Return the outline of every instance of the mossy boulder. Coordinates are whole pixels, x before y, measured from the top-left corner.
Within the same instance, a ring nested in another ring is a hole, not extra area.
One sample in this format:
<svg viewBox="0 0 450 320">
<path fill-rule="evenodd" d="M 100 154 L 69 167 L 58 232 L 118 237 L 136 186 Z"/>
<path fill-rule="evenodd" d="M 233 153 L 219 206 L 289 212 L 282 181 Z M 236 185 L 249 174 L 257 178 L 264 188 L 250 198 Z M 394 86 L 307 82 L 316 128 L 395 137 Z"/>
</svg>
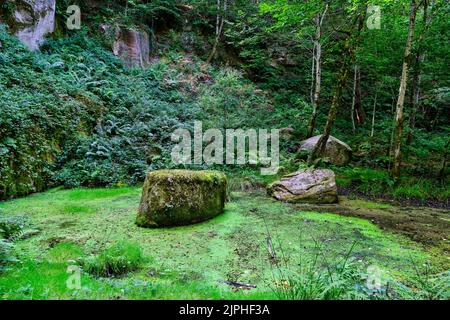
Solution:
<svg viewBox="0 0 450 320">
<path fill-rule="evenodd" d="M 152 228 L 186 225 L 197 223 L 214 217 L 223 213 L 226 197 L 226 188 L 227 182 L 226 175 L 220 172 L 214 171 L 165 170 L 161 170 L 148 173 L 143 188 L 142 197 L 136 222 L 138 226 Z"/>
</svg>

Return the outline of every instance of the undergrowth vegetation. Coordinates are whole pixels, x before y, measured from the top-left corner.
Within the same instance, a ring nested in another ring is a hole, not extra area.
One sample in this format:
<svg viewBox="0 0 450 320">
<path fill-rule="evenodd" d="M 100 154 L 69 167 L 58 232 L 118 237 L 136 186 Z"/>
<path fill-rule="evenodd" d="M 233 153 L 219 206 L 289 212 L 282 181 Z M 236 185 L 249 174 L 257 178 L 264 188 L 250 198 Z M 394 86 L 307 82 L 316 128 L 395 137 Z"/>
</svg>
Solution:
<svg viewBox="0 0 450 320">
<path fill-rule="evenodd" d="M 356 167 L 351 167 L 343 168 L 333 167 L 337 175 L 337 182 L 340 187 L 347 188 L 358 193 L 374 197 L 380 196 L 389 197 L 398 200 L 417 200 L 422 203 L 429 199 L 435 200 L 439 201 L 448 206 L 449 202 L 449 198 L 448 181 L 441 181 L 428 177 L 418 177 L 404 174 L 395 184 L 387 171 L 380 169 L 376 169 Z"/>
<path fill-rule="evenodd" d="M 98 255 L 97 256 L 89 257 L 82 261 L 83 269 L 90 274 L 101 277 L 119 276 L 137 270 L 142 264 L 144 260 L 141 248 L 138 245 L 122 241 L 105 250 Z"/>
<path fill-rule="evenodd" d="M 8 263 L 16 262 L 17 260 L 14 250 L 14 243 L 21 239 L 26 238 L 26 219 L 22 216 L 9 216 L 4 213 L 0 210 L 0 273 L 4 267 L 5 268 Z"/>
<path fill-rule="evenodd" d="M 202 64 L 197 58 L 180 55 L 169 55 L 145 70 L 125 69 L 120 61 L 93 39 L 82 32 L 72 37 L 49 41 L 42 49 L 41 53 L 31 53 L 2 27 L 0 31 L 0 39 L 5 49 L 0 54 L 0 71 L 2 75 L 0 82 L 2 115 L 0 119 L 0 171 L 2 178 L 0 184 L 0 198 L 18 196 L 45 189 L 52 185 L 63 185 L 68 187 L 87 186 L 106 186 L 137 183 L 142 181 L 147 171 L 170 166 L 171 134 L 178 128 L 192 129 L 194 120 L 204 121 L 204 128 L 270 127 L 271 113 L 267 97 L 239 73 L 231 69 L 199 71 Z"/>
</svg>

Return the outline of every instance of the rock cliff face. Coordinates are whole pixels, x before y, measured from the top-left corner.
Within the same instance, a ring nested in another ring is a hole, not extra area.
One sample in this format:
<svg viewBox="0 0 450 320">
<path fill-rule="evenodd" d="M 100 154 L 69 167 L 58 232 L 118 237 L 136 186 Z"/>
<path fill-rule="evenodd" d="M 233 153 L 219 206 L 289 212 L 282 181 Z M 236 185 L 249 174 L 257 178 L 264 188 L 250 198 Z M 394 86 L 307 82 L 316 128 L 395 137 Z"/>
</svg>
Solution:
<svg viewBox="0 0 450 320">
<path fill-rule="evenodd" d="M 147 32 L 142 31 L 138 31 L 130 29 L 125 29 L 117 29 L 115 33 L 115 41 L 113 47 L 113 52 L 116 56 L 120 57 L 127 67 L 139 67 L 144 68 L 149 65 L 150 61 L 150 45 L 149 36 Z"/>
<path fill-rule="evenodd" d="M 11 28 L 16 36 L 26 45 L 32 50 L 38 50 L 44 40 L 46 35 L 54 31 L 55 20 L 56 0 L 15 0 L 16 9 L 12 17 L 13 24 Z"/>
<path fill-rule="evenodd" d="M 55 27 L 55 22 L 56 0 L 8 0 L 14 4 L 14 10 L 8 20 L 12 32 L 31 50 L 39 50 L 40 45 L 45 41 L 45 36 L 53 32 Z M 126 67 L 137 67 L 144 68 L 150 64 L 150 42 L 148 32 L 122 28 L 118 28 L 112 32 L 115 37 L 112 50 L 114 54 L 124 61 Z M 104 26 L 105 31 L 110 26 Z M 96 3 L 89 3 L 90 7 Z"/>
</svg>

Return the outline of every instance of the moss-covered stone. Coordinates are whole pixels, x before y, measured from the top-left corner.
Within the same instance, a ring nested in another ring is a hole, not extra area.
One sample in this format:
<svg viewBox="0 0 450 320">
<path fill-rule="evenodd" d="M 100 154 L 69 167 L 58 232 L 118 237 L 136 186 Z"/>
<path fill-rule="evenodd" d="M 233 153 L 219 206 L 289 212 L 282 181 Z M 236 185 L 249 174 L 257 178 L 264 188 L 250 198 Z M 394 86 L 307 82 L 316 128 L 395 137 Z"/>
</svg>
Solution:
<svg viewBox="0 0 450 320">
<path fill-rule="evenodd" d="M 175 226 L 192 224 L 206 220 L 216 216 L 223 212 L 226 198 L 226 188 L 227 180 L 224 173 L 213 171 L 164 170 L 150 172 L 147 176 L 143 188 L 142 197 L 136 222 L 138 226 L 154 228 L 169 226 Z"/>
</svg>

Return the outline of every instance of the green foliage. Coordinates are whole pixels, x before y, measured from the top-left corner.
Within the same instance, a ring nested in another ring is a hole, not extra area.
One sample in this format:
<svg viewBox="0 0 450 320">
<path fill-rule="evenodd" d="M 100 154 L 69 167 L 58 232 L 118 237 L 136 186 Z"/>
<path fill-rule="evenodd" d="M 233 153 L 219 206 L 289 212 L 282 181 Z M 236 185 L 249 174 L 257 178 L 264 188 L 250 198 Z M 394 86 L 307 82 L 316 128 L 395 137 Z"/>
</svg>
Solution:
<svg viewBox="0 0 450 320">
<path fill-rule="evenodd" d="M 137 183 L 151 166 L 157 167 L 162 155 L 163 143 L 167 147 L 169 137 L 174 128 L 181 125 L 181 119 L 188 120 L 195 109 L 184 103 L 182 97 L 174 90 L 164 90 L 154 79 L 152 71 L 134 73 L 125 71 L 115 57 L 81 34 L 71 38 L 51 42 L 43 49 L 46 53 L 31 53 L 22 48 L 17 41 L 2 31 L 1 40 L 8 50 L 3 56 L 6 60 L 0 66 L 4 75 L 0 84 L 11 88 L 2 90 L 2 111 L 0 137 L 1 167 L 0 197 L 25 194 L 31 191 L 40 191 L 54 181 L 68 186 L 89 185 L 109 185 L 125 180 L 129 183 Z M 20 86 L 10 85 L 19 80 Z"/>
<path fill-rule="evenodd" d="M 200 86 L 198 102 L 202 112 L 202 116 L 206 127 L 213 127 L 226 129 L 249 128 L 258 128 L 268 126 L 268 119 L 273 119 L 270 103 L 266 96 L 250 82 L 244 79 L 242 74 L 234 69 L 225 68 L 214 74 L 214 82 Z"/>
<path fill-rule="evenodd" d="M 41 300 L 48 299 L 52 300 L 71 299 L 86 299 L 88 298 L 95 299 L 99 292 L 103 292 L 107 297 L 114 298 L 108 294 L 111 292 L 111 287 L 87 276 L 83 276 L 81 282 L 83 287 L 82 290 L 75 290 L 67 288 L 67 282 L 69 274 L 67 272 L 67 261 L 59 262 L 41 261 L 32 259 L 28 259 L 20 264 L 15 265 L 15 269 L 7 270 L 0 278 L 0 295 L 2 299 L 21 300 L 28 300 L 32 299 Z"/>
<path fill-rule="evenodd" d="M 419 267 L 414 266 L 414 276 L 410 280 L 407 287 L 399 282 L 395 284 L 397 290 L 405 299 L 416 300 L 441 300 L 448 301 L 450 298 L 450 270 L 437 274 L 432 271 L 429 265 L 425 265 L 424 267 Z"/>
<path fill-rule="evenodd" d="M 396 199 L 417 199 L 421 200 L 436 199 L 442 201 L 447 201 L 447 204 L 449 199 L 448 194 L 448 181 L 437 181 L 433 179 L 419 178 L 411 177 L 407 176 L 403 176 L 395 187 L 391 192 Z"/>
<path fill-rule="evenodd" d="M 279 299 L 286 300 L 333 300 L 363 298 L 365 293 L 358 291 L 357 283 L 361 280 L 360 274 L 355 266 L 349 259 L 350 255 L 346 255 L 343 259 L 336 259 L 336 261 L 324 261 L 323 255 L 317 251 L 310 261 L 301 261 L 297 269 L 293 270 L 283 271 L 280 267 L 275 273 L 276 277 L 275 282 L 276 286 L 274 289 Z"/>
<path fill-rule="evenodd" d="M 205 121 L 204 128 L 245 127 L 269 127 L 271 116 L 270 104 L 266 96 L 240 74 L 232 69 L 212 70 L 202 76 L 200 60 L 188 61 L 184 55 L 178 54 L 154 63 L 146 70 L 125 70 L 117 59 L 94 40 L 81 32 L 69 38 L 49 41 L 42 49 L 42 53 L 30 53 L 3 30 L 1 34 L 1 40 L 7 49 L 2 55 L 4 59 L 0 66 L 4 75 L 0 83 L 5 88 L 2 92 L 2 107 L 5 111 L 0 118 L 0 165 L 0 197 L 17 196 L 61 184 L 67 187 L 90 186 L 109 186 L 142 182 L 148 171 L 171 166 L 171 133 L 180 127 L 191 129 L 195 119 Z"/>
<path fill-rule="evenodd" d="M 211 49 L 217 11 L 213 1 L 155 0 L 96 1 L 96 9 L 92 9 L 92 1 L 79 1 L 89 14 L 83 16 L 84 31 L 64 32 L 65 8 L 74 1 L 62 0 L 57 4 L 55 37 L 44 45 L 41 52 L 30 52 L 0 25 L 0 199 L 24 195 L 58 185 L 68 187 L 91 186 L 120 186 L 142 182 L 147 171 L 170 167 L 171 133 L 178 128 L 192 129 L 193 120 L 202 120 L 205 128 L 291 128 L 295 133 L 282 141 L 282 174 L 300 168 L 295 156 L 312 109 L 310 103 L 312 43 L 315 33 L 314 17 L 329 4 L 322 31 L 322 90 L 315 133 L 321 132 L 331 100 L 337 71 L 342 60 L 341 41 L 358 6 L 367 2 L 361 0 L 336 2 L 271 0 L 230 2 L 215 62 L 235 66 L 212 68 L 194 55 L 205 56 Z M 407 1 L 382 1 L 382 30 L 363 29 L 356 61 L 361 71 L 361 106 L 367 117 L 352 130 L 351 122 L 352 84 L 348 82 L 343 94 L 333 134 L 351 145 L 355 152 L 354 167 L 336 168 L 339 185 L 370 195 L 387 194 L 397 199 L 437 199 L 448 202 L 450 195 L 445 166 L 439 181 L 433 178 L 446 162 L 445 146 L 448 140 L 450 84 L 445 72 L 449 64 L 448 32 L 450 7 L 445 0 L 430 1 L 430 26 L 418 23 L 412 55 L 411 76 L 418 72 L 420 83 L 419 109 L 412 110 L 413 92 L 408 88 L 405 110 L 407 120 L 415 116 L 415 129 L 405 121 L 405 132 L 412 133 L 412 144 L 403 147 L 404 174 L 395 186 L 389 176 L 392 123 L 408 23 Z M 156 233 L 155 241 L 163 249 L 155 253 L 163 257 L 168 249 L 178 254 L 169 266 L 174 269 L 185 263 L 185 249 L 172 246 L 188 236 L 200 249 L 189 257 L 209 279 L 217 279 L 216 270 L 210 271 L 208 261 L 194 260 L 203 253 L 212 251 L 228 276 L 251 277 L 239 271 L 253 269 L 247 263 L 257 259 L 232 255 L 244 252 L 264 233 L 258 210 L 264 211 L 290 241 L 295 235 L 292 218 L 300 215 L 263 199 L 257 198 L 230 204 L 232 214 L 221 216 L 214 230 L 209 230 L 207 224 L 164 234 Z M 33 212 L 46 228 L 44 236 L 23 245 L 47 250 L 47 239 L 62 236 L 58 224 L 48 223 L 53 215 L 63 215 L 70 226 L 72 218 L 84 228 L 63 231 L 75 239 L 95 238 L 104 244 L 97 228 L 128 234 L 144 247 L 149 236 L 130 229 L 139 192 L 131 189 L 54 191 L 5 206 L 16 212 Z M 41 252 L 18 266 L 0 281 L 0 298 L 72 298 L 65 285 L 67 260 L 81 260 L 86 271 L 101 277 L 115 276 L 139 269 L 144 259 L 139 246 L 122 242 L 95 256 L 86 258 L 80 247 L 64 241 L 52 248 L 41 262 Z M 277 279 L 275 292 L 281 297 L 318 299 L 343 298 L 361 293 L 353 287 L 361 276 L 349 262 L 328 264 L 313 257 L 297 270 Z M 127 70 L 110 51 L 110 37 L 94 36 L 100 23 L 146 30 L 152 35 L 155 62 L 146 70 Z M 402 298 L 448 299 L 448 273 L 419 274 L 404 288 L 396 288 Z M 25 235 L 25 221 L 15 216 L 0 218 L 0 268 L 14 261 L 14 242 Z M 262 177 L 251 167 L 226 169 L 234 174 L 229 189 L 249 191 L 263 186 L 277 177 Z M 101 288 L 103 297 L 115 297 L 112 293 L 128 290 L 140 297 L 153 297 L 155 288 L 134 290 L 133 280 L 122 283 L 86 277 L 92 291 Z M 383 234 L 372 239 L 377 250 L 388 252 L 394 270 L 402 256 L 391 256 L 401 246 Z M 15 8 L 14 1 L 3 1 L 0 6 L 0 20 L 9 22 Z M 315 216 L 307 232 L 316 232 L 325 218 L 327 229 L 334 218 L 321 214 Z M 336 228 L 348 238 L 354 236 L 354 228 L 347 229 L 340 219 Z M 368 208 L 386 209 L 385 205 L 357 203 Z M 205 247 L 205 234 L 214 236 L 211 247 Z M 372 107 L 375 103 L 374 133 L 371 137 Z M 101 225 L 106 221 L 117 221 L 116 229 Z M 418 22 L 423 18 L 423 6 L 418 9 Z M 82 291 L 78 297 L 98 297 Z M 165 290 L 183 287 L 178 282 Z M 224 297 L 222 293 L 213 290 L 214 297 Z M 415 57 L 423 49 L 423 61 Z M 192 283 L 188 290 L 204 286 Z M 333 242 L 341 245 L 342 237 Z M 246 222 L 251 228 L 242 229 Z"/>
<path fill-rule="evenodd" d="M 84 253 L 81 247 L 73 243 L 69 242 L 63 242 L 59 243 L 49 250 L 47 254 L 47 260 L 53 263 L 68 263 L 69 261 L 74 262 L 72 261 L 77 261 L 84 257 Z"/>
<path fill-rule="evenodd" d="M 431 191 L 431 186 L 430 181 L 423 180 L 419 180 L 414 184 L 400 185 L 394 190 L 393 194 L 395 198 L 402 199 L 404 198 L 409 199 L 419 199 L 424 200 L 429 198 L 429 191 Z"/>
<path fill-rule="evenodd" d="M 448 180 L 439 181 L 433 178 L 417 177 L 409 175 L 402 175 L 396 185 L 391 178 L 388 171 L 384 170 L 355 167 L 349 168 L 343 168 L 333 167 L 337 174 L 337 182 L 339 186 L 371 196 L 385 196 L 399 200 L 418 200 L 423 202 L 426 200 L 438 200 L 448 204 Z"/>
<path fill-rule="evenodd" d="M 10 241 L 12 241 L 20 236 L 26 225 L 26 220 L 22 217 L 9 217 L 4 215 L 0 213 L 0 239 L 4 239 Z"/>
<path fill-rule="evenodd" d="M 4 239 L 0 238 L 0 273 L 2 270 L 6 265 L 6 264 L 11 262 L 16 261 L 13 254 L 13 249 L 14 247 L 12 243 Z"/>
<path fill-rule="evenodd" d="M 144 261 L 144 259 L 141 248 L 138 245 L 123 241 L 114 245 L 102 252 L 97 256 L 86 258 L 82 263 L 83 269 L 90 274 L 100 277 L 110 277 L 119 276 L 136 270 L 141 266 Z"/>
<path fill-rule="evenodd" d="M 0 186 L 0 198 L 24 194 L 45 189 L 52 175 L 50 168 L 53 161 L 60 150 L 61 143 L 70 137 L 79 129 L 83 130 L 83 123 L 95 116 L 96 112 L 87 108 L 77 100 L 78 84 L 72 82 L 74 74 L 69 70 L 65 70 L 66 66 L 58 55 L 47 56 L 39 53 L 32 53 L 19 44 L 17 39 L 7 34 L 2 26 L 0 32 L 0 39 L 5 49 L 1 52 L 0 69 L 2 76 L 0 83 L 1 96 L 0 103 L 1 114 L 0 119 Z"/>
<path fill-rule="evenodd" d="M 376 170 L 367 168 L 353 167 L 351 168 L 347 168 L 341 169 L 335 168 L 338 172 L 337 181 L 339 185 L 346 187 L 354 186 L 357 190 L 366 193 L 372 194 L 381 192 L 387 188 L 392 187 L 394 183 L 390 176 L 388 172 L 381 170 Z"/>
<path fill-rule="evenodd" d="M 14 254 L 14 242 L 23 234 L 23 230 L 25 226 L 25 219 L 19 216 L 11 217 L 7 216 L 0 211 L 0 271 L 5 268 L 8 263 L 14 262 L 18 261 Z"/>
</svg>

